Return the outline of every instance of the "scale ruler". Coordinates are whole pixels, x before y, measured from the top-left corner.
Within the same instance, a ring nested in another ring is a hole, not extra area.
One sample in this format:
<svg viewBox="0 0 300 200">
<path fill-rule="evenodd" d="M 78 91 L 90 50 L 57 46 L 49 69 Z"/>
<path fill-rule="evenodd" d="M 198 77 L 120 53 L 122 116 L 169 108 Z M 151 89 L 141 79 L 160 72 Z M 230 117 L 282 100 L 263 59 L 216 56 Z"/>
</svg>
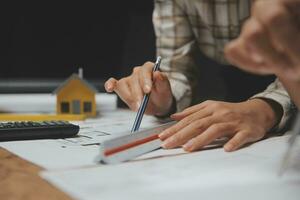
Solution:
<svg viewBox="0 0 300 200">
<path fill-rule="evenodd" d="M 114 164 L 130 160 L 144 154 L 160 148 L 162 143 L 158 136 L 161 132 L 175 124 L 177 122 L 170 122 L 151 129 L 149 129 L 135 132 L 128 135 L 123 136 L 111 139 L 103 142 L 100 146 L 100 154 L 96 160 L 103 163 L 110 164 Z"/>
</svg>

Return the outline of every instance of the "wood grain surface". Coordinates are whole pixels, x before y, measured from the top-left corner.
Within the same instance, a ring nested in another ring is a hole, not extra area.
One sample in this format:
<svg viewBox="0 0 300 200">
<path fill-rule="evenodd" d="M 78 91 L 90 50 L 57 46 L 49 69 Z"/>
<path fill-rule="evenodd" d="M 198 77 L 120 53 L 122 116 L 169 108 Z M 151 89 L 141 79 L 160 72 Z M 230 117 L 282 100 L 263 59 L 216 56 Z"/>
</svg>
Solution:
<svg viewBox="0 0 300 200">
<path fill-rule="evenodd" d="M 41 178 L 38 174 L 43 169 L 29 162 L 24 160 L 17 156 L 2 148 L 0 148 L 0 200 L 70 200 L 71 198 Z"/>
</svg>

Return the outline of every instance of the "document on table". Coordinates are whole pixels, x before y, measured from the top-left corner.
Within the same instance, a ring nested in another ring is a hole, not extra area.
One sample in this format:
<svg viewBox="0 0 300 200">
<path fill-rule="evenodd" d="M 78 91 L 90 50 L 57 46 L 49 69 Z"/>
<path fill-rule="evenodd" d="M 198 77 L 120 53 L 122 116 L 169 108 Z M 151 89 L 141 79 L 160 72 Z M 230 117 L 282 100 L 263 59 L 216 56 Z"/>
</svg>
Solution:
<svg viewBox="0 0 300 200">
<path fill-rule="evenodd" d="M 56 96 L 51 94 L 0 94 L 0 111 L 3 111 L 15 113 L 39 113 L 52 114 L 56 112 Z M 96 95 L 96 100 L 97 110 L 101 112 L 107 110 L 116 109 L 116 103 L 117 99 L 116 95 L 100 93 Z"/>
<path fill-rule="evenodd" d="M 22 141 L 0 142 L 0 146 L 23 158 L 49 170 L 71 168 L 84 166 L 95 165 L 95 158 L 99 153 L 99 144 L 105 140 L 130 132 L 131 127 L 135 117 L 135 113 L 128 110 L 116 109 L 116 96 L 112 95 L 97 95 L 98 110 L 100 111 L 100 117 L 93 119 L 89 119 L 83 122 L 77 122 L 80 126 L 80 130 L 78 137 L 54 140 L 40 140 Z M 159 123 L 154 117 L 146 116 L 143 120 L 142 128 L 148 127 L 152 127 L 159 124 Z M 31 101 L 38 106 L 46 106 L 44 98 L 51 100 L 50 96 L 47 97 L 43 95 L 34 97 Z M 28 103 L 24 97 L 26 106 L 30 106 L 29 97 L 28 99 Z M 52 101 L 49 101 L 48 103 L 51 108 Z M 7 108 L 11 108 L 8 104 Z"/>
<path fill-rule="evenodd" d="M 226 153 L 221 149 L 216 149 L 187 154 L 180 149 L 170 150 L 159 150 L 132 161 L 126 163 L 115 165 L 103 165 L 80 169 L 46 172 L 42 172 L 41 176 L 76 199 L 89 200 L 103 199 L 108 200 L 125 198 L 133 200 L 138 199 L 148 200 L 167 199 L 177 200 L 188 199 L 247 199 L 251 200 L 256 199 L 267 200 L 265 199 L 280 200 L 298 200 L 300 195 L 300 167 L 296 163 L 287 172 L 284 177 L 278 177 L 278 169 L 284 152 L 287 146 L 287 137 L 277 137 L 261 141 L 239 151 L 231 153 Z"/>
</svg>

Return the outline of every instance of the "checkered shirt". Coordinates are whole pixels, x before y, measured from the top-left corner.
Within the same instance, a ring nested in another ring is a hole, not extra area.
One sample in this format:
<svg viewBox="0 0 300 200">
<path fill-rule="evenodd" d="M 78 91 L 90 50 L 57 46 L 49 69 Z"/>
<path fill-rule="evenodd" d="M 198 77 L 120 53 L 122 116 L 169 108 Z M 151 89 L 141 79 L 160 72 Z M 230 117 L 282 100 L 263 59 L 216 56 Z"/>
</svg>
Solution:
<svg viewBox="0 0 300 200">
<path fill-rule="evenodd" d="M 170 80 L 173 94 L 176 101 L 177 111 L 180 111 L 192 104 L 193 94 L 197 89 L 197 75 L 202 68 L 196 63 L 195 59 L 200 50 L 206 56 L 222 64 L 228 64 L 224 55 L 224 46 L 233 39 L 239 36 L 244 21 L 249 17 L 251 8 L 251 0 L 155 0 L 155 7 L 153 15 L 153 21 L 155 29 L 156 37 L 157 54 L 163 57 L 161 68 L 168 76 Z M 284 110 L 284 114 L 279 125 L 280 128 L 284 127 L 291 115 L 292 103 L 287 93 L 280 82 L 276 81 L 269 86 L 266 90 L 260 94 L 255 95 L 255 98 L 259 97 L 272 99 L 280 104 Z"/>
</svg>

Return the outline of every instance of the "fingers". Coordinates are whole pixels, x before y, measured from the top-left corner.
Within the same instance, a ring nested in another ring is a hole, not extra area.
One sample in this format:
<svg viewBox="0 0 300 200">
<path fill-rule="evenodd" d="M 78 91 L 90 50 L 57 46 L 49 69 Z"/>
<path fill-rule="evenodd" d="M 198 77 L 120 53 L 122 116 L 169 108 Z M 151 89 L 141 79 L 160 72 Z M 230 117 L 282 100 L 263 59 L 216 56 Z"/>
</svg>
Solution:
<svg viewBox="0 0 300 200">
<path fill-rule="evenodd" d="M 252 60 L 258 63 L 265 63 L 266 66 L 271 70 L 276 72 L 277 70 L 282 71 L 286 70 L 289 68 L 291 68 L 292 64 L 284 54 L 280 52 L 278 52 L 272 43 L 270 39 L 270 37 L 267 30 L 259 23 L 254 19 L 250 19 L 247 23 L 242 34 L 243 34 L 243 37 L 246 42 L 246 48 L 248 49 L 250 56 Z"/>
<path fill-rule="evenodd" d="M 104 87 L 105 85 L 105 90 L 110 93 L 113 92 L 114 92 L 114 90 L 117 84 L 117 80 L 113 78 L 110 78 L 107 82 L 106 80 Z"/>
<path fill-rule="evenodd" d="M 230 63 L 231 63 L 235 66 L 242 69 L 243 70 L 253 73 L 264 74 L 268 74 L 272 73 L 272 70 L 268 70 L 268 67 L 267 69 L 263 60 L 258 60 L 254 61 L 253 59 L 249 57 L 249 52 L 243 39 L 244 38 L 240 38 L 236 40 L 227 45 L 225 49 L 225 54 Z"/>
<path fill-rule="evenodd" d="M 128 83 L 129 82 L 127 78 L 124 78 L 118 81 L 114 90 L 121 99 L 128 105 L 130 109 L 135 110 L 136 110 L 137 104 L 136 106 L 136 101 L 133 97 L 132 99 L 132 93 Z"/>
<path fill-rule="evenodd" d="M 159 136 L 163 142 L 161 147 L 168 149 L 183 146 L 184 150 L 190 152 L 198 150 L 216 140 L 225 136 L 235 136 L 223 147 L 227 151 L 233 151 L 239 148 L 246 143 L 259 140 L 266 134 L 266 120 L 271 121 L 276 120 L 272 118 L 265 119 L 266 112 L 258 112 L 258 110 L 266 111 L 265 104 L 254 104 L 248 102 L 236 103 L 217 102 L 211 101 L 203 108 L 198 105 L 199 110 L 189 115 L 182 119 L 175 125 L 161 133 Z M 189 110 L 190 111 L 195 109 L 195 107 Z"/>
<path fill-rule="evenodd" d="M 273 49 L 275 49 L 285 56 L 284 58 L 280 57 L 278 58 L 274 57 L 274 64 L 278 63 L 278 65 L 283 64 L 286 69 L 280 71 L 281 74 L 285 74 L 294 78 L 295 74 L 295 70 L 289 70 L 297 67 L 297 62 L 299 66 L 300 60 L 299 56 L 300 48 L 300 40 L 298 36 L 300 33 L 300 29 L 296 22 L 295 17 L 289 9 L 285 6 L 283 1 L 279 3 L 268 2 L 264 1 L 259 1 L 254 5 L 253 14 L 256 20 L 262 24 L 267 30 L 270 34 L 268 38 L 265 39 L 272 42 Z M 275 62 L 277 61 L 281 61 L 287 60 L 290 62 L 287 64 Z M 267 7 L 269 9 L 263 9 Z"/>
<path fill-rule="evenodd" d="M 143 94 L 144 95 L 141 87 L 139 83 L 139 77 L 137 76 L 132 76 L 129 80 L 128 78 L 128 82 L 131 94 L 131 98 L 133 102 L 131 102 L 135 105 L 130 106 L 134 109 L 133 110 L 137 111 L 139 108 L 143 98 Z"/>
<path fill-rule="evenodd" d="M 189 116 L 178 122 L 178 123 L 164 131 L 159 135 L 159 138 L 164 141 L 165 140 L 173 135 L 177 134 L 178 132 L 186 127 L 191 125 L 191 126 L 196 125 L 192 123 L 197 123 L 196 126 L 197 127 L 202 129 L 203 124 L 208 125 L 207 122 L 210 122 L 210 119 L 204 120 L 203 121 L 200 119 L 209 117 L 209 116 L 213 113 L 208 110 L 202 110 L 204 111 L 200 111 Z M 182 134 L 184 134 L 185 131 L 184 130 Z M 197 120 L 198 119 L 200 120 Z"/>
<path fill-rule="evenodd" d="M 187 126 L 180 129 L 173 135 L 163 142 L 162 147 L 166 149 L 174 148 L 177 147 L 181 146 L 187 142 L 188 141 L 205 131 L 213 122 L 213 121 L 212 117 L 208 117 L 203 119 L 197 120 Z"/>
<path fill-rule="evenodd" d="M 205 108 L 206 106 L 211 104 L 213 102 L 211 101 L 206 101 L 200 104 L 198 104 L 194 106 L 192 106 L 186 109 L 181 112 L 176 113 L 171 116 L 171 118 L 177 121 L 178 121 L 196 112 L 199 112 L 200 110 Z"/>
<path fill-rule="evenodd" d="M 198 136 L 194 138 L 189 141 L 183 146 L 184 150 L 190 152 L 198 150 L 214 141 L 215 140 L 223 136 L 225 136 L 232 132 L 234 132 L 235 127 L 237 127 L 233 124 L 229 123 L 218 123 L 220 124 L 215 124 L 211 126 L 204 132 Z"/>
<path fill-rule="evenodd" d="M 170 90 L 171 88 L 170 83 L 168 77 L 164 73 L 157 71 L 153 73 L 153 79 L 154 87 L 152 89 L 154 92 L 163 93 L 166 91 Z"/>
<path fill-rule="evenodd" d="M 285 3 L 282 0 L 282 3 L 276 3 L 270 2 L 260 1 L 255 4 L 253 11 L 253 14 L 256 18 L 259 21 L 265 26 L 272 35 L 272 40 L 275 47 L 284 51 L 288 54 L 298 62 L 300 61 L 299 55 L 300 49 L 300 41 L 299 37 L 298 37 L 300 33 L 299 26 L 295 20 L 295 18 L 288 8 L 285 4 L 290 5 L 290 2 Z M 269 9 L 263 9 L 267 7 Z"/>
<path fill-rule="evenodd" d="M 172 94 L 171 87 L 168 77 L 163 73 L 158 71 L 157 71 L 153 73 L 153 86 L 151 92 L 154 93 L 153 99 L 154 101 L 156 100 L 160 101 L 163 99 L 154 99 L 155 96 L 155 98 L 160 97 L 162 98 L 166 96 L 170 96 L 171 92 Z"/>
<path fill-rule="evenodd" d="M 173 103 L 173 96 L 171 86 L 168 78 L 164 73 L 157 71 L 153 73 L 153 84 L 151 92 L 150 99 L 146 112 L 147 114 L 149 108 L 150 111 L 157 116 L 164 116 L 168 113 L 169 113 L 172 107 Z"/>
<path fill-rule="evenodd" d="M 116 92 L 119 97 L 133 110 L 137 110 L 139 107 L 143 97 L 144 93 L 145 92 L 149 93 L 151 91 L 152 85 L 152 72 L 153 64 L 149 62 L 147 62 L 141 67 L 136 67 L 133 69 L 133 73 L 129 76 L 125 78 L 119 80 L 119 81 L 113 78 L 110 78 L 105 84 L 105 90 L 108 92 Z"/>
<path fill-rule="evenodd" d="M 139 79 L 139 84 L 142 88 L 143 92 L 147 94 L 151 92 L 153 83 L 152 82 L 152 75 L 154 64 L 150 62 L 146 62 L 143 66 L 144 67 L 135 68 L 137 74 Z"/>
<path fill-rule="evenodd" d="M 139 67 L 135 67 L 131 75 L 118 81 L 117 79 L 111 78 L 105 83 L 105 88 L 107 92 L 116 92 L 119 97 L 133 110 L 137 111 L 139 107 L 145 93 L 151 93 L 150 99 L 145 113 L 148 114 L 163 115 L 169 111 L 172 105 L 173 99 L 170 83 L 166 75 L 158 71 L 153 74 L 153 68 L 154 64 L 150 62 L 146 62 L 143 66 Z"/>
<path fill-rule="evenodd" d="M 248 132 L 244 131 L 245 132 L 241 131 L 243 132 L 238 132 L 232 139 L 225 144 L 224 149 L 226 152 L 230 152 L 234 151 L 238 149 L 247 143 L 250 142 L 250 138 Z"/>
<path fill-rule="evenodd" d="M 119 81 L 114 78 L 110 78 L 105 84 L 105 90 L 110 93 L 112 92 L 116 92 L 119 97 L 128 105 L 130 109 L 134 110 L 138 110 L 140 101 L 142 94 L 140 87 L 132 88 L 131 87 L 140 85 L 135 83 L 134 84 L 134 80 L 127 78 L 120 79 Z M 131 83 L 130 85 L 128 84 Z"/>
<path fill-rule="evenodd" d="M 300 33 L 300 16 L 299 12 L 295 12 L 300 6 L 299 2 L 287 0 L 270 0 L 268 1 L 256 1 L 254 4 L 251 18 L 247 21 L 239 38 L 226 47 L 225 53 L 229 61 L 240 68 L 250 72 L 262 74 L 275 74 L 280 77 L 284 76 L 298 80 L 300 73 L 300 59 L 299 55 L 300 49 L 300 40 L 298 36 Z"/>
</svg>

